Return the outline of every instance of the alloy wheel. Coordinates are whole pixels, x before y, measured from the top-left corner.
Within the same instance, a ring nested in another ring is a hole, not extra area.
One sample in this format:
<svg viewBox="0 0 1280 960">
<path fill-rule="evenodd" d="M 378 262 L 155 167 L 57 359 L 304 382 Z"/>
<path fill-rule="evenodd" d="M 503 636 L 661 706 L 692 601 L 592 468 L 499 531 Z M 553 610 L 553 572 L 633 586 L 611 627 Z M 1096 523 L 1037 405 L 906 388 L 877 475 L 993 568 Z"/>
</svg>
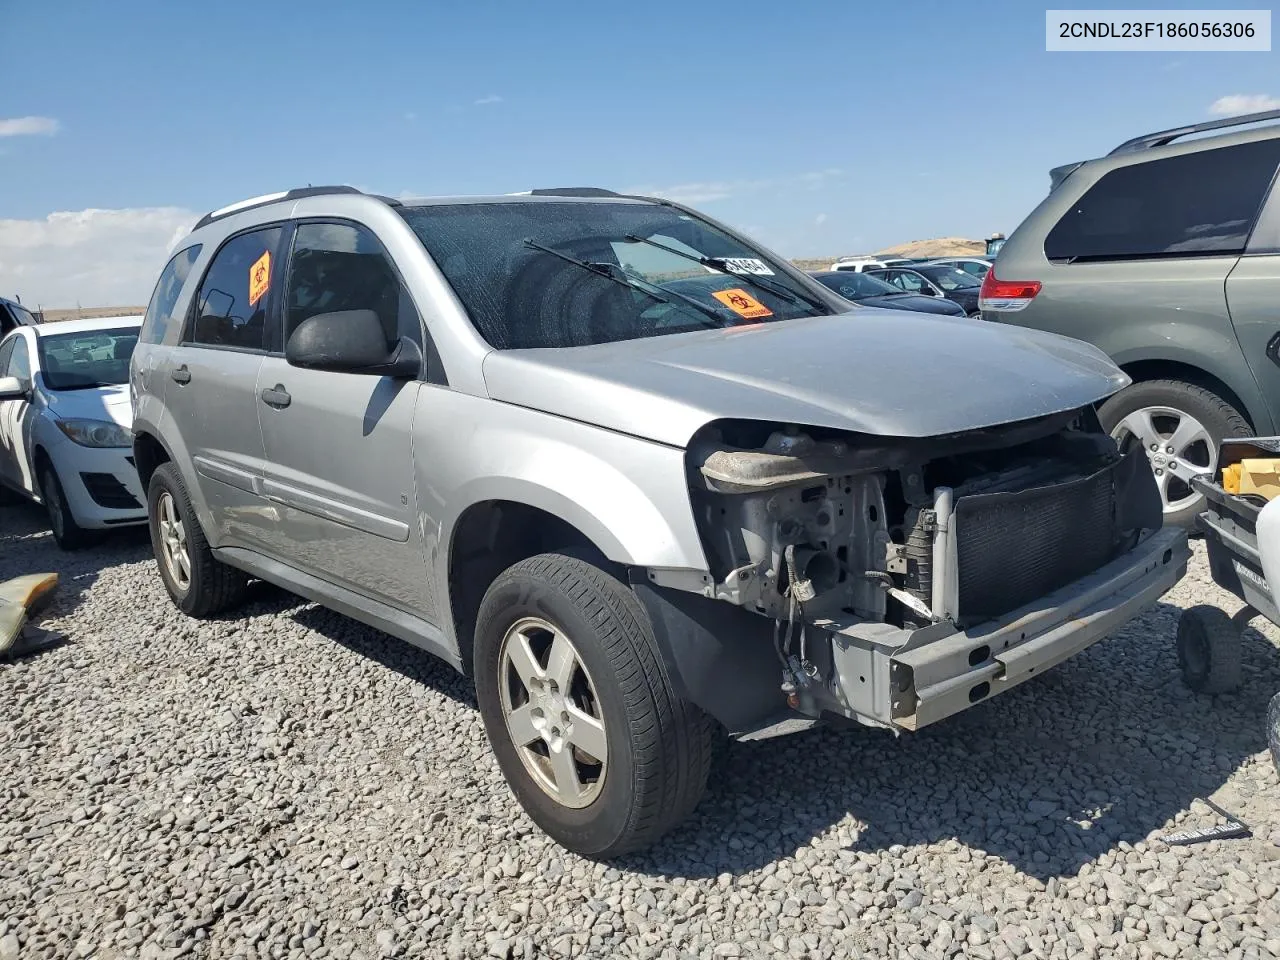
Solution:
<svg viewBox="0 0 1280 960">
<path fill-rule="evenodd" d="M 161 558 L 172 581 L 179 590 L 185 591 L 189 588 L 191 580 L 191 564 L 187 544 L 186 531 L 175 504 L 172 494 L 166 490 L 159 497 L 157 503 L 157 520 L 161 549 Z"/>
<path fill-rule="evenodd" d="M 530 617 L 517 621 L 505 634 L 499 654 L 499 695 L 506 728 L 527 771 L 540 788 L 560 804 L 573 808 L 587 807 L 600 795 L 607 774 L 608 748 L 602 709 L 593 681 L 575 646 L 561 630 L 542 618 Z"/>
<path fill-rule="evenodd" d="M 1152 406 L 1139 409 L 1124 417 L 1115 427 L 1111 435 L 1125 452 L 1140 444 L 1151 464 L 1166 514 L 1176 513 L 1192 504 L 1200 496 L 1189 486 L 1193 477 L 1213 474 L 1217 465 L 1217 446 L 1203 424 L 1185 412 L 1169 407 Z"/>
</svg>

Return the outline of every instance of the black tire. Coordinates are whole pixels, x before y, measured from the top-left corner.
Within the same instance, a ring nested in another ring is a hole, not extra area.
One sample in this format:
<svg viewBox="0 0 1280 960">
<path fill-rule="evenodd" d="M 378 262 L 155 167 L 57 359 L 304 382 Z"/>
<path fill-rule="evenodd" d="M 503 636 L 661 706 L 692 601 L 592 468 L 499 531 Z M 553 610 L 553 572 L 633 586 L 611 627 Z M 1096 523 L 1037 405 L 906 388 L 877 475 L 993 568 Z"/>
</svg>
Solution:
<svg viewBox="0 0 1280 960">
<path fill-rule="evenodd" d="M 1191 690 L 1202 694 L 1219 694 L 1237 689 L 1241 682 L 1242 648 L 1242 630 L 1224 611 L 1212 605 L 1199 605 L 1183 611 L 1178 622 L 1176 645 L 1178 658 L 1184 681 Z"/>
<path fill-rule="evenodd" d="M 1215 473 L 1218 444 L 1226 437 L 1252 436 L 1253 431 L 1239 410 L 1210 390 L 1192 383 L 1168 379 L 1134 383 L 1106 401 L 1098 408 L 1098 415 L 1104 429 L 1110 434 L 1130 414 L 1147 407 L 1165 407 L 1185 413 L 1204 426 L 1212 442 L 1212 454 Z M 1180 510 L 1165 513 L 1165 524 L 1193 528 L 1195 516 L 1204 510 L 1202 496 L 1198 496 Z"/>
<path fill-rule="evenodd" d="M 223 612 L 243 602 L 247 593 L 248 578 L 244 573 L 219 561 L 214 557 L 192 506 L 184 483 L 172 463 L 163 463 L 153 474 L 148 486 L 148 526 L 160 576 L 174 604 L 190 617 L 203 618 Z M 170 497 L 183 526 L 190 569 L 189 583 L 185 587 L 175 580 L 166 563 L 159 526 L 158 506 L 165 495 Z"/>
<path fill-rule="evenodd" d="M 578 557 L 549 553 L 523 560 L 500 574 L 485 593 L 477 619 L 474 648 L 474 673 L 479 704 L 489 741 L 504 775 L 522 806 L 538 826 L 564 847 L 586 857 L 606 859 L 649 846 L 693 811 L 705 790 L 712 752 L 712 724 L 705 714 L 676 696 L 643 608 L 629 587 L 597 566 Z M 499 689 L 502 642 L 513 626 L 526 617 L 540 617 L 569 637 L 596 690 L 609 754 L 608 766 L 595 800 L 577 809 L 557 801 L 530 775 L 508 730 Z"/>
<path fill-rule="evenodd" d="M 1267 713 L 1267 737 L 1272 759 L 1278 775 L 1280 775 L 1280 693 L 1277 693 L 1270 701 Z"/>
<path fill-rule="evenodd" d="M 72 513 L 63 487 L 55 469 L 49 461 L 43 460 L 38 467 L 38 480 L 42 498 L 55 542 L 65 551 L 79 550 L 97 541 L 99 535 L 80 526 Z"/>
</svg>

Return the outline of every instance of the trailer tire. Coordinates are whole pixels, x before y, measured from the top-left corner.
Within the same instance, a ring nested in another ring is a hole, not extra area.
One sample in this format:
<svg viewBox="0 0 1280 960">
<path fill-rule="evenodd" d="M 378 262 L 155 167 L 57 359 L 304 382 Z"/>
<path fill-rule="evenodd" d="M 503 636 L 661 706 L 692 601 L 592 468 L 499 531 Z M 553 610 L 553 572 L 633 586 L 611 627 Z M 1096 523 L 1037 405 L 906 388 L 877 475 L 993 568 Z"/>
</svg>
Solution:
<svg viewBox="0 0 1280 960">
<path fill-rule="evenodd" d="M 1267 713 L 1267 737 L 1272 759 L 1278 775 L 1280 775 L 1280 693 L 1277 693 L 1270 701 Z"/>
<path fill-rule="evenodd" d="M 1221 608 L 1210 605 L 1199 605 L 1183 611 L 1178 621 L 1176 645 L 1178 659 L 1184 681 L 1194 692 L 1204 694 L 1218 694 L 1235 690 L 1241 684 L 1242 630 Z"/>
</svg>

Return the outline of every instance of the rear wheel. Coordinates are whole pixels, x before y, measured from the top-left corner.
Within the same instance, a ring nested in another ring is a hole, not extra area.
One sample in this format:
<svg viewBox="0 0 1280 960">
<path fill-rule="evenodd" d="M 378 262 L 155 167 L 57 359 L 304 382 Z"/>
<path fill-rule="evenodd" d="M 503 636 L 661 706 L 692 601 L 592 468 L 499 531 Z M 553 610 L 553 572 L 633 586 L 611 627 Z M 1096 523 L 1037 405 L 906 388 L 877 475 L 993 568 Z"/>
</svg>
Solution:
<svg viewBox="0 0 1280 960">
<path fill-rule="evenodd" d="M 244 573 L 221 562 L 215 558 L 196 517 L 183 481 L 171 462 L 156 468 L 148 487 L 148 524 L 161 578 L 173 602 L 185 613 L 194 617 L 206 617 L 222 612 L 241 602 L 246 595 L 248 578 Z"/>
<path fill-rule="evenodd" d="M 478 700 L 488 736 L 501 769 L 521 805 L 544 831 L 566 848 L 588 857 L 608 858 L 648 846 L 692 812 L 705 788 L 711 753 L 711 724 L 703 713 L 676 697 L 639 602 L 627 586 L 587 560 L 560 554 L 542 554 L 513 565 L 493 582 L 482 601 L 475 633 L 474 666 Z"/>
<path fill-rule="evenodd" d="M 1224 438 L 1252 435 L 1251 427 L 1238 410 L 1209 390 L 1194 384 L 1172 380 L 1156 380 L 1133 384 L 1105 402 L 1098 411 L 1102 424 L 1124 451 L 1141 448 L 1150 461 L 1162 499 L 1165 523 L 1191 527 L 1196 515 L 1204 509 L 1204 498 L 1189 486 L 1193 476 L 1215 476 L 1218 466 L 1218 446 Z"/>
<path fill-rule="evenodd" d="M 55 541 L 61 549 L 69 551 L 80 549 L 92 543 L 96 538 L 95 534 L 79 525 L 71 511 L 64 489 L 52 464 L 46 460 L 40 465 L 38 473 L 41 496 Z"/>
</svg>

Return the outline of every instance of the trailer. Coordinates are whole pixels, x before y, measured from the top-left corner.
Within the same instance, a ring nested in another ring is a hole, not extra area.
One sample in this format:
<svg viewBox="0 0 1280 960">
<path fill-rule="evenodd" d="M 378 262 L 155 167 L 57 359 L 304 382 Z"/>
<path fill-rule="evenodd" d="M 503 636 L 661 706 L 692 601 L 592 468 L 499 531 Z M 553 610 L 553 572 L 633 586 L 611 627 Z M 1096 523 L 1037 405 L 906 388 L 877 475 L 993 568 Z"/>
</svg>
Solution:
<svg viewBox="0 0 1280 960">
<path fill-rule="evenodd" d="M 1204 476 L 1192 479 L 1191 486 L 1205 497 L 1207 507 L 1197 518 L 1197 529 L 1204 535 L 1213 582 L 1242 600 L 1246 605 L 1232 617 L 1214 605 L 1199 605 L 1185 610 L 1179 618 L 1176 641 L 1178 659 L 1184 681 L 1195 693 L 1220 694 L 1234 690 L 1241 684 L 1242 634 L 1252 620 L 1260 615 L 1280 627 L 1280 496 L 1270 500 L 1252 493 L 1229 492 L 1218 477 Z M 1247 459 L 1280 459 L 1280 437 L 1228 439 L 1221 443 L 1218 464 L 1228 468 Z M 1270 701 L 1266 718 L 1268 742 L 1274 764 L 1280 773 L 1280 691 Z"/>
</svg>

